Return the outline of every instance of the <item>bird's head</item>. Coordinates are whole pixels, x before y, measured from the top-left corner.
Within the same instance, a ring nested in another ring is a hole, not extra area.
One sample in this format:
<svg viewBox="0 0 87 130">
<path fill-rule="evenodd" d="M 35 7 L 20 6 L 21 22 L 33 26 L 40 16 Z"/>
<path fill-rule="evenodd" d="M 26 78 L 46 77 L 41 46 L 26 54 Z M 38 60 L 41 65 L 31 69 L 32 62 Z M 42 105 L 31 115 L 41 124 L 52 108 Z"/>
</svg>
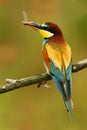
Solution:
<svg viewBox="0 0 87 130">
<path fill-rule="evenodd" d="M 38 24 L 34 22 L 30 22 L 24 21 L 23 24 L 26 25 L 27 25 L 33 28 L 34 29 L 39 31 L 43 37 L 44 38 L 50 38 L 54 36 L 63 37 L 61 29 L 55 24 L 50 22 L 47 22 L 43 24 Z"/>
</svg>

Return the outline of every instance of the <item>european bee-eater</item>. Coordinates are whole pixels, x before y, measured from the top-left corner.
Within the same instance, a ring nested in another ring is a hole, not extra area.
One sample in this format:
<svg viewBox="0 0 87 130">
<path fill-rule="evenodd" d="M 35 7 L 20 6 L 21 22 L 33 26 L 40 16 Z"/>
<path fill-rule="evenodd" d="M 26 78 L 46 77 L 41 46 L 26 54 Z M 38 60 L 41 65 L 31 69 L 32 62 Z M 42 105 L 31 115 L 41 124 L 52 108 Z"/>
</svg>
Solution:
<svg viewBox="0 0 87 130">
<path fill-rule="evenodd" d="M 71 50 L 70 46 L 66 43 L 64 37 L 60 28 L 55 24 L 50 22 L 46 22 L 45 24 L 38 24 L 34 22 L 30 22 L 24 21 L 24 25 L 27 25 L 39 31 L 43 37 L 42 51 L 44 62 L 44 64 L 46 68 L 47 72 L 52 78 L 56 86 L 60 92 L 63 98 L 66 109 L 70 114 L 71 119 L 72 117 L 72 103 L 71 99 L 72 91 L 72 75 L 71 77 L 72 69 L 72 57 Z"/>
</svg>

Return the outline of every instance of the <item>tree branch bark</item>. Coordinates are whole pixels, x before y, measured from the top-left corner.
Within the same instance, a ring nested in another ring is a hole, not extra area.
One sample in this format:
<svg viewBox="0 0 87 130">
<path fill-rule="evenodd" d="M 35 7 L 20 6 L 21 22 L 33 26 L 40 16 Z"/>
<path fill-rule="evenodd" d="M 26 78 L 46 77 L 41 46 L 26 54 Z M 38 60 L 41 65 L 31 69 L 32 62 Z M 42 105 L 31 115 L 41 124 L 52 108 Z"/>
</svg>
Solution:
<svg viewBox="0 0 87 130">
<path fill-rule="evenodd" d="M 6 92 L 7 92 L 20 88 L 32 85 L 33 84 L 38 84 L 38 88 L 39 87 L 43 84 L 44 84 L 49 80 L 51 80 L 51 77 L 46 73 L 42 73 L 44 74 L 38 74 L 34 76 L 24 78 L 18 79 L 6 79 L 6 85 L 0 86 L 0 94 L 2 94 Z M 77 63 L 78 64 L 73 64 L 72 71 L 72 73 L 74 73 L 86 68 L 87 68 L 87 59 L 86 59 L 84 60 L 83 60 Z"/>
</svg>

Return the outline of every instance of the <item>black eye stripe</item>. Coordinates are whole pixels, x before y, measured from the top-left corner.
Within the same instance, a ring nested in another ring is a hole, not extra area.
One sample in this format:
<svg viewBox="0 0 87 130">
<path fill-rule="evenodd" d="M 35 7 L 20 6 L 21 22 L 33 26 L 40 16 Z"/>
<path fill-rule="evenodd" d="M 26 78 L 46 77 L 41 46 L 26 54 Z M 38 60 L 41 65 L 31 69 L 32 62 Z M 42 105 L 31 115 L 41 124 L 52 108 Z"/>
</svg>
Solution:
<svg viewBox="0 0 87 130">
<path fill-rule="evenodd" d="M 43 29 L 44 30 L 46 30 L 50 32 L 55 33 L 56 30 L 53 28 L 48 27 L 44 26 Z"/>
<path fill-rule="evenodd" d="M 55 29 L 53 28 L 49 28 L 49 31 L 53 33 L 55 33 Z"/>
<path fill-rule="evenodd" d="M 48 30 L 48 27 L 44 26 L 43 28 L 44 30 Z"/>
</svg>

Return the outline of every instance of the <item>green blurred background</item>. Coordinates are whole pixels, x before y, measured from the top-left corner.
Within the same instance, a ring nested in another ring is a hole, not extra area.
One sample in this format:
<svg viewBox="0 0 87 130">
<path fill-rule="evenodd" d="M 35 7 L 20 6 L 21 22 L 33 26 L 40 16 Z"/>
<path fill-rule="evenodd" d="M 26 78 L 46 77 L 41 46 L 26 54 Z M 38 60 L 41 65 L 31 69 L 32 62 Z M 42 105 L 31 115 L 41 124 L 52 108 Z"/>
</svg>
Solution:
<svg viewBox="0 0 87 130">
<path fill-rule="evenodd" d="M 66 40 L 70 45 L 72 49 L 73 57 L 73 63 L 76 63 L 81 60 L 87 58 L 87 0 L 49 0 L 51 1 L 43 0 L 14 0 L 16 1 L 10 0 L 0 0 L 0 85 L 5 84 L 5 78 L 21 78 L 45 72 L 45 67 L 44 69 L 41 50 L 42 42 L 42 38 L 39 33 L 34 31 L 30 28 L 23 26 L 22 22 L 23 18 L 22 11 L 25 10 L 28 16 L 28 20 L 33 21 L 40 23 L 43 23 L 47 21 L 51 21 L 59 25 L 62 29 Z M 0 95 L 0 130 L 83 130 L 87 130 L 87 81 L 87 69 L 73 74 L 73 93 L 72 97 L 74 104 L 73 114 L 74 118 L 73 123 L 71 123 L 69 115 L 66 111 L 61 97 L 59 93 L 55 87 L 52 81 L 47 82 L 54 87 L 49 89 L 42 87 L 38 89 L 36 84 L 25 88 L 24 88 L 13 91 Z"/>
</svg>

